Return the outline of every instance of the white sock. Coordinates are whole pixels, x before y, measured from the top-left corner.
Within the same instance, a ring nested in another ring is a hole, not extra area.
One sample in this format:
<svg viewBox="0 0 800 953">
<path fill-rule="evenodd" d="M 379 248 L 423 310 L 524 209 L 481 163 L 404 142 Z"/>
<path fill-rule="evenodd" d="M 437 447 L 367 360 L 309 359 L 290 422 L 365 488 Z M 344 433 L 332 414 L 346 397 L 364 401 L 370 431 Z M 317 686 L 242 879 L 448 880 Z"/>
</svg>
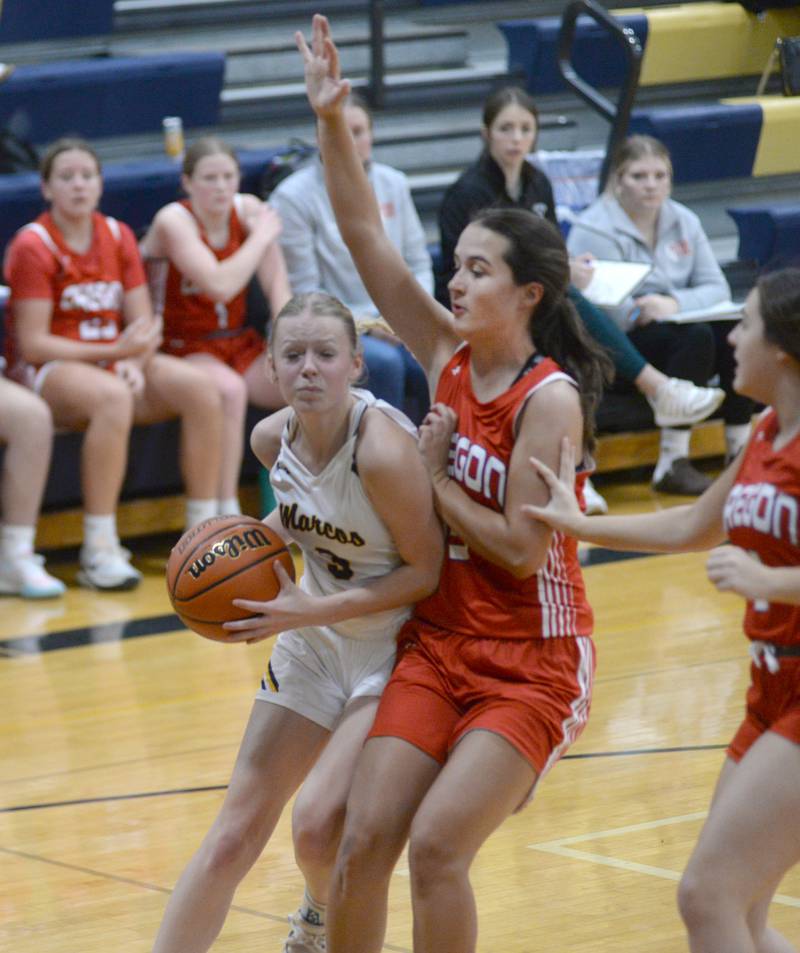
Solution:
<svg viewBox="0 0 800 953">
<path fill-rule="evenodd" d="M 731 460 L 735 457 L 746 443 L 750 434 L 750 424 L 732 425 L 726 424 L 724 428 L 726 447 L 726 459 Z"/>
<path fill-rule="evenodd" d="M 687 428 L 662 428 L 660 432 L 660 441 L 659 456 L 652 479 L 656 482 L 669 471 L 675 461 L 681 458 L 688 458 L 691 434 L 691 430 Z"/>
<path fill-rule="evenodd" d="M 16 557 L 30 555 L 34 550 L 35 526 L 3 524 L 0 528 L 0 551 L 7 557 Z"/>
<path fill-rule="evenodd" d="M 207 519 L 211 518 L 217 515 L 218 511 L 218 504 L 215 498 L 206 499 L 188 498 L 187 496 L 185 503 L 185 529 L 188 530 Z"/>
<path fill-rule="evenodd" d="M 306 886 L 304 892 L 304 896 L 299 911 L 302 919 L 312 926 L 323 927 L 325 924 L 326 905 L 321 904 L 313 899 Z"/>
<path fill-rule="evenodd" d="M 234 496 L 229 498 L 221 499 L 218 505 L 218 515 L 237 515 L 241 514 L 241 509 L 238 497 Z"/>
<path fill-rule="evenodd" d="M 105 515 L 97 515 L 83 514 L 83 530 L 84 546 L 90 550 L 110 548 L 119 545 L 119 538 L 117 532 L 116 518 L 115 514 Z"/>
</svg>

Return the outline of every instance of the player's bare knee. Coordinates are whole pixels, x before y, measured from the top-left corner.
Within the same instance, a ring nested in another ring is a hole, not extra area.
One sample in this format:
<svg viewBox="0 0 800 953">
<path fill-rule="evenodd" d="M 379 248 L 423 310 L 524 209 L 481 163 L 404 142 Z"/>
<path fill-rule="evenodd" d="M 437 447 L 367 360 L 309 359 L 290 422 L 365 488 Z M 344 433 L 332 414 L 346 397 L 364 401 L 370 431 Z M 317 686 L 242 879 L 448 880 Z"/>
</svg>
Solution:
<svg viewBox="0 0 800 953">
<path fill-rule="evenodd" d="M 223 412 L 227 418 L 238 415 L 243 417 L 246 411 L 248 398 L 246 382 L 240 375 L 231 373 L 219 379 L 217 388 L 222 404 Z"/>
<path fill-rule="evenodd" d="M 205 855 L 205 864 L 208 871 L 214 874 L 229 874 L 236 871 L 241 877 L 249 870 L 260 854 L 263 847 L 261 839 L 255 835 L 251 825 L 244 823 L 233 823 L 221 826 L 213 832 L 206 846 Z"/>
<path fill-rule="evenodd" d="M 414 889 L 417 894 L 427 892 L 443 879 L 463 871 L 468 864 L 451 839 L 443 836 L 435 829 L 428 827 L 416 830 L 412 827 L 408 849 L 409 870 Z"/>
<path fill-rule="evenodd" d="M 310 809 L 295 812 L 293 819 L 293 839 L 295 855 L 301 868 L 308 866 L 318 867 L 323 866 L 332 866 L 336 856 L 344 814 L 344 807 L 339 811 L 323 811 Z"/>
<path fill-rule="evenodd" d="M 680 914 L 689 931 L 707 920 L 715 908 L 715 893 L 713 876 L 704 876 L 690 866 L 684 873 L 679 883 L 677 894 L 677 901 Z"/>
</svg>

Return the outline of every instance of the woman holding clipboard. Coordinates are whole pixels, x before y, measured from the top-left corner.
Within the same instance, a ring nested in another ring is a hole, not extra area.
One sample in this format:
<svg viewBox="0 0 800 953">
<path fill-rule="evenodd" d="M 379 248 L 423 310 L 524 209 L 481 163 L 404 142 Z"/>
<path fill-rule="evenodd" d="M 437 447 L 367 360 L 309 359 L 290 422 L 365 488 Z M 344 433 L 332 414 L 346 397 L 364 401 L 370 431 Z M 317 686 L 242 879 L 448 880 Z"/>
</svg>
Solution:
<svg viewBox="0 0 800 953">
<path fill-rule="evenodd" d="M 685 377 L 702 386 L 716 373 L 726 397 L 722 405 L 728 459 L 732 459 L 747 441 L 753 401 L 733 391 L 734 363 L 732 349 L 726 338 L 732 326 L 730 321 L 680 322 L 679 313 L 712 307 L 730 299 L 730 290 L 697 216 L 685 206 L 671 199 L 672 167 L 669 153 L 662 143 L 648 136 L 629 136 L 613 158 L 607 191 L 578 216 L 573 224 L 567 243 L 570 254 L 612 261 L 644 264 L 649 270 L 636 290 L 605 310 L 641 354 L 667 375 Z M 690 428 L 674 426 L 662 426 L 659 458 L 652 478 L 655 490 L 688 495 L 700 495 L 712 481 L 693 467 L 689 460 Z"/>
</svg>

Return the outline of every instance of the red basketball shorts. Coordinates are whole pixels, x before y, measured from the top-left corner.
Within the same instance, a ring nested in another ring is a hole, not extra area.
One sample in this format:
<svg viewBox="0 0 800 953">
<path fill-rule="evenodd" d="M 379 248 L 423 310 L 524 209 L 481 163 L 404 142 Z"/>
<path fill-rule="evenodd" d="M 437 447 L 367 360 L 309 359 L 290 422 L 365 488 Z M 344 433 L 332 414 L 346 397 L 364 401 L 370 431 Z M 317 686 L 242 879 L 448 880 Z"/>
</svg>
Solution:
<svg viewBox="0 0 800 953">
<path fill-rule="evenodd" d="M 236 336 L 190 340 L 166 340 L 163 347 L 165 352 L 178 357 L 183 357 L 198 353 L 208 353 L 240 374 L 244 374 L 253 362 L 264 354 L 267 344 L 254 328 L 245 327 Z"/>
<path fill-rule="evenodd" d="M 544 775 L 582 731 L 588 718 L 595 665 L 593 641 L 587 637 L 517 640 L 463 636 L 430 627 L 417 620 L 410 620 L 398 633 L 398 662 L 383 694 L 369 737 L 389 736 L 404 739 L 443 764 L 452 748 L 468 732 L 479 728 L 501 735 L 531 764 L 539 776 Z"/>
<path fill-rule="evenodd" d="M 751 664 L 751 684 L 748 689 L 746 699 L 746 715 L 728 748 L 729 757 L 738 762 L 765 731 L 772 731 L 800 745 L 800 657 L 780 657 L 780 670 L 771 674 L 764 664 L 761 668 Z"/>
</svg>

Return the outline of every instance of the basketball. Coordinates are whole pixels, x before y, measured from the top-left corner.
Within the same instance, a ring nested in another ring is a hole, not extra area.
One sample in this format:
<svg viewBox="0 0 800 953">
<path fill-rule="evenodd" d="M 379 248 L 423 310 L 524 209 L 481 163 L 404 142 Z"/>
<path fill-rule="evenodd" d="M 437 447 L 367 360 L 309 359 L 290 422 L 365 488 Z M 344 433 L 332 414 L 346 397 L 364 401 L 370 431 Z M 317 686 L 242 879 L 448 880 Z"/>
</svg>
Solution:
<svg viewBox="0 0 800 953">
<path fill-rule="evenodd" d="M 284 541 L 267 529 L 261 521 L 246 515 L 213 517 L 188 530 L 172 549 L 167 565 L 166 578 L 168 592 L 174 610 L 185 625 L 201 636 L 218 641 L 227 641 L 231 635 L 222 626 L 224 622 L 234 621 L 248 617 L 248 613 L 232 604 L 232 599 L 239 598 L 267 602 L 277 595 L 280 587 L 274 571 L 276 561 L 280 562 L 293 581 L 295 577 L 293 561 Z"/>
</svg>

